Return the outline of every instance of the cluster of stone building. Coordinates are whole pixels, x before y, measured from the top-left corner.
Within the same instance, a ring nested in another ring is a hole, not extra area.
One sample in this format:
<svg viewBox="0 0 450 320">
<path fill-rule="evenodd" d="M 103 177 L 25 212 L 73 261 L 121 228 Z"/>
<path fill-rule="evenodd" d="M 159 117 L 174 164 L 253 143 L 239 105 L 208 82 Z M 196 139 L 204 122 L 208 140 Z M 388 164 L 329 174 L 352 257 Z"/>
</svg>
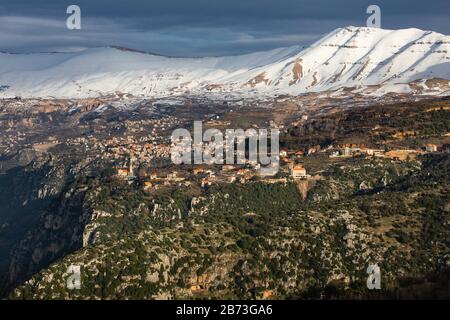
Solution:
<svg viewBox="0 0 450 320">
<path fill-rule="evenodd" d="M 403 161 L 409 159 L 413 159 L 418 155 L 426 153 L 439 152 L 449 152 L 450 146 L 446 145 L 440 145 L 429 143 L 418 149 L 380 149 L 368 148 L 363 145 L 355 144 L 343 144 L 339 145 L 335 148 L 333 148 L 329 156 L 330 158 L 345 157 L 349 157 L 361 155 L 366 155 L 371 156 L 380 157 Z"/>
</svg>

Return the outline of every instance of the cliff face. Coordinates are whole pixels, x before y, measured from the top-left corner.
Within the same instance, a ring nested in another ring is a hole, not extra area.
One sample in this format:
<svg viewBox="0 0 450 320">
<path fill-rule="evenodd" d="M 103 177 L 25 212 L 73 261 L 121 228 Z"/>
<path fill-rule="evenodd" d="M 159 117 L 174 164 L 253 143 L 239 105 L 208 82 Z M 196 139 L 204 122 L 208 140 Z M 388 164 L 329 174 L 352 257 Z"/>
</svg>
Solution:
<svg viewBox="0 0 450 320">
<path fill-rule="evenodd" d="M 0 273 L 4 278 L 7 274 L 6 287 L 10 287 L 29 277 L 50 263 L 81 246 L 82 242 L 83 227 L 87 223 L 89 212 L 83 208 L 83 199 L 87 189 L 83 184 L 73 183 L 76 176 L 82 175 L 82 168 L 86 167 L 88 160 L 80 160 L 76 154 L 70 157 L 62 157 L 56 153 L 35 153 L 27 149 L 19 150 L 16 155 L 2 161 L 4 168 L 12 167 L 0 175 L 0 229 L 2 240 L 0 247 Z"/>
<path fill-rule="evenodd" d="M 84 227 L 90 219 L 90 209 L 82 207 L 87 187 L 79 187 L 66 190 L 53 200 L 49 207 L 42 213 L 36 225 L 15 248 L 13 252 L 9 269 L 9 282 L 12 284 L 25 279 L 49 264 L 71 252 L 80 248 L 83 243 L 83 237 Z"/>
<path fill-rule="evenodd" d="M 38 222 L 40 215 L 60 191 L 64 182 L 64 173 L 53 166 L 51 157 L 47 156 L 38 156 L 26 151 L 24 151 L 11 158 L 0 162 L 6 167 L 12 167 L 14 162 L 16 163 L 15 167 L 9 169 L 4 173 L 0 175 L 0 232 L 2 240 L 0 243 L 0 273 L 4 273 L 8 267 L 11 250 L 16 243 L 25 236 L 26 232 Z M 17 164 L 22 164 L 22 166 L 17 166 Z"/>
<path fill-rule="evenodd" d="M 181 189 L 151 197 L 138 186 L 110 179 L 78 182 L 66 188 L 41 217 L 37 226 L 20 244 L 16 250 L 10 272 L 16 279 L 34 273 L 27 281 L 13 290 L 10 298 L 55 299 L 104 299 L 253 298 L 306 296 L 334 284 L 348 289 L 353 286 L 365 291 L 366 271 L 368 264 L 377 263 L 382 269 L 384 287 L 398 286 L 401 279 L 413 274 L 424 275 L 430 271 L 439 272 L 448 265 L 448 215 L 444 166 L 448 168 L 448 155 L 422 164 L 379 160 L 367 162 L 363 159 L 350 161 L 351 167 L 333 167 L 310 189 L 305 183 L 302 190 L 309 190 L 307 198 L 302 200 L 297 183 L 273 184 L 258 182 L 215 186 L 194 197 Z M 82 283 L 80 291 L 66 289 L 67 270 L 70 265 L 80 266 Z M 430 200 L 437 205 L 423 216 L 424 207 Z M 418 186 L 427 191 L 419 197 L 413 192 Z M 360 190 L 361 181 L 366 182 L 369 189 Z"/>
</svg>

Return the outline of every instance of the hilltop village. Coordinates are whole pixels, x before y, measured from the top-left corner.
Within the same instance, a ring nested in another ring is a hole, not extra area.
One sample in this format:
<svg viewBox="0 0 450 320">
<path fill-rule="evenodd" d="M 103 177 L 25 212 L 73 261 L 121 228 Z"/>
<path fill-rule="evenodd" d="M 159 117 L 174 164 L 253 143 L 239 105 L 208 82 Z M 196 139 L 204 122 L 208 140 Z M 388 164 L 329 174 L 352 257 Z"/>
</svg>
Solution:
<svg viewBox="0 0 450 320">
<path fill-rule="evenodd" d="M 248 161 L 243 165 L 202 165 L 182 166 L 169 165 L 164 168 L 155 169 L 142 166 L 150 162 L 157 157 L 167 158 L 167 163 L 170 163 L 170 146 L 162 144 L 147 144 L 142 145 L 130 144 L 121 144 L 116 141 L 109 143 L 94 146 L 101 147 L 104 151 L 100 157 L 116 160 L 120 163 L 116 167 L 116 177 L 132 183 L 141 183 L 146 190 L 158 189 L 162 185 L 167 186 L 172 185 L 189 187 L 195 179 L 202 187 L 217 183 L 244 183 L 257 180 L 272 183 L 286 182 L 290 180 L 313 180 L 321 177 L 307 174 L 307 169 L 304 164 L 304 160 L 313 154 L 320 155 L 325 155 L 332 160 L 337 159 L 357 157 L 368 157 L 388 159 L 399 161 L 414 160 L 417 156 L 429 153 L 450 153 L 450 144 L 443 145 L 427 144 L 419 149 L 396 149 L 390 150 L 376 149 L 350 144 L 331 146 L 323 150 L 319 150 L 312 148 L 308 150 L 293 150 L 281 149 L 279 155 L 280 165 L 279 172 L 274 175 L 261 174 L 259 164 L 254 164 Z"/>
</svg>

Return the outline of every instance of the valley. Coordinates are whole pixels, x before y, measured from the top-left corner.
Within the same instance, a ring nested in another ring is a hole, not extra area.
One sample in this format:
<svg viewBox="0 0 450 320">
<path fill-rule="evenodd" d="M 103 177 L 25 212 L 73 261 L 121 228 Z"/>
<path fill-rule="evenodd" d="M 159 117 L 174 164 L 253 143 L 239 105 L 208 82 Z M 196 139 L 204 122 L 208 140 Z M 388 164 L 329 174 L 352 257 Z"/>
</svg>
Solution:
<svg viewBox="0 0 450 320">
<path fill-rule="evenodd" d="M 1 143 L 0 168 L 1 208 L 0 223 L 3 296 L 13 299 L 188 299 L 206 298 L 281 299 L 448 297 L 449 200 L 448 195 L 450 100 L 446 97 L 419 97 L 399 94 L 378 98 L 332 98 L 319 93 L 296 97 L 221 100 L 194 96 L 180 96 L 155 99 L 116 98 L 64 99 L 4 99 L 0 109 Z M 173 129 L 183 127 L 190 129 L 194 120 L 202 120 L 207 128 L 280 128 L 280 169 L 276 176 L 260 176 L 253 165 L 230 166 L 202 165 L 174 166 L 170 160 L 170 135 Z M 382 292 L 371 292 L 365 287 L 366 269 L 370 263 L 377 263 L 382 271 Z M 82 272 L 82 290 L 66 289 L 67 267 L 80 264 Z M 301 166 L 305 170 L 295 177 L 293 169 Z"/>
</svg>

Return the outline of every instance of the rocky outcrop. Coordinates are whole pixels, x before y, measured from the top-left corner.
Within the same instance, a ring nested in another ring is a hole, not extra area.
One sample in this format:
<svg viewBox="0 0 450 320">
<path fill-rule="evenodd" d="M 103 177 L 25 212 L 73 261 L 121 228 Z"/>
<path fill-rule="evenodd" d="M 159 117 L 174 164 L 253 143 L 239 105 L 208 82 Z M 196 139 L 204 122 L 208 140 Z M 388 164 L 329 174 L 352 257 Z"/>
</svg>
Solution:
<svg viewBox="0 0 450 320">
<path fill-rule="evenodd" d="M 85 227 L 91 219 L 91 209 L 83 207 L 83 200 L 87 190 L 86 186 L 67 190 L 54 200 L 41 216 L 36 226 L 30 230 L 13 251 L 9 269 L 9 284 L 20 282 L 57 259 L 83 246 L 86 236 L 85 231 Z M 42 191 L 40 195 L 45 195 Z"/>
</svg>

